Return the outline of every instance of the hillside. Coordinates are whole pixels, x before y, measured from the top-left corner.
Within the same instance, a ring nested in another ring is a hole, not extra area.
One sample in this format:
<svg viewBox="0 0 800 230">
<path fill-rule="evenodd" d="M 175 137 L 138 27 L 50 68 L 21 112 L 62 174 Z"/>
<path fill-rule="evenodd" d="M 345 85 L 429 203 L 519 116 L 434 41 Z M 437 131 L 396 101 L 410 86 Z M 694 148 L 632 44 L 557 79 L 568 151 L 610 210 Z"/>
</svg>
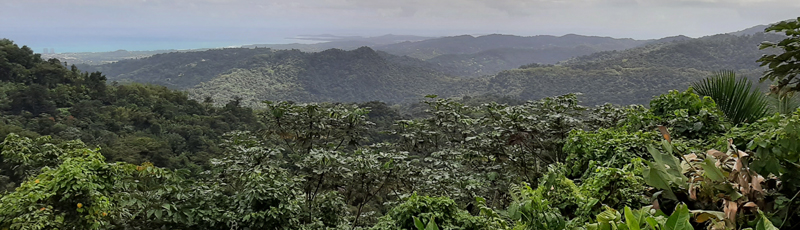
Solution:
<svg viewBox="0 0 800 230">
<path fill-rule="evenodd" d="M 763 33 L 766 28 L 770 26 L 767 25 L 758 25 L 749 28 L 734 32 L 728 33 L 728 34 L 740 36 L 745 35 L 753 35 L 759 33 Z"/>
<path fill-rule="evenodd" d="M 531 64 L 527 63 L 556 63 L 558 59 L 567 59 L 571 52 L 576 55 L 594 52 L 594 48 L 585 45 L 573 48 L 556 47 L 540 49 L 495 49 L 472 54 L 457 54 L 443 55 L 424 61 L 406 56 L 398 56 L 364 47 L 350 51 L 335 49 L 312 53 L 297 50 L 251 49 L 222 49 L 194 52 L 160 54 L 152 57 L 97 66 L 95 70 L 105 71 L 110 81 L 129 81 L 161 84 L 172 88 L 188 90 L 191 97 L 200 100 L 209 99 L 220 105 L 240 96 L 244 105 L 253 106 L 264 100 L 290 100 L 300 102 L 334 101 L 339 102 L 358 102 L 378 100 L 393 103 L 415 101 L 428 94 L 451 96 L 492 94 L 509 96 L 524 100 L 536 100 L 544 97 L 576 92 L 583 93 L 582 103 L 591 104 L 613 103 L 622 104 L 645 103 L 653 96 L 675 89 L 686 88 L 692 82 L 719 70 L 735 70 L 754 79 L 760 72 L 756 59 L 765 53 L 756 47 L 763 40 L 773 41 L 783 38 L 779 35 L 759 33 L 754 35 L 739 36 L 723 34 L 694 39 L 679 36 L 652 41 L 643 46 L 621 51 L 606 51 L 573 58 L 553 65 Z M 471 78 L 458 78 L 449 76 L 475 76 Z"/>
<path fill-rule="evenodd" d="M 417 63 L 412 65 L 413 60 L 408 60 L 404 63 L 393 61 L 404 59 L 399 57 L 388 58 L 369 48 L 365 47 L 350 51 L 332 49 L 317 53 L 303 53 L 295 51 L 278 51 L 273 55 L 264 55 L 256 56 L 248 60 L 249 65 L 245 68 L 233 68 L 221 75 L 189 90 L 190 94 L 197 98 L 209 97 L 215 101 L 226 101 L 235 96 L 241 96 L 248 105 L 265 100 L 290 100 L 303 102 L 322 101 L 353 102 L 372 101 L 399 102 L 417 99 L 429 94 L 455 95 L 463 91 L 454 86 L 461 84 L 458 79 L 450 78 Z"/>
<path fill-rule="evenodd" d="M 525 100 L 534 100 L 546 97 L 571 93 L 581 93 L 580 100 L 587 105 L 598 105 L 606 103 L 611 103 L 620 105 L 639 104 L 646 104 L 653 96 L 665 93 L 670 90 L 687 88 L 690 83 L 708 76 L 710 72 L 686 68 L 646 67 L 626 69 L 579 69 L 566 66 L 538 66 L 529 68 L 509 70 L 487 78 L 483 79 L 486 83 L 486 91 L 494 94 L 514 96 Z"/>
<path fill-rule="evenodd" d="M 99 64 L 121 60 L 101 67 L 85 65 L 80 65 L 81 69 L 96 70 L 106 72 L 111 80 L 121 80 L 130 79 L 134 81 L 155 83 L 179 89 L 198 84 L 225 72 L 226 67 L 243 68 L 237 64 L 252 55 L 268 54 L 276 50 L 296 50 L 304 52 L 320 52 L 330 49 L 352 50 L 365 46 L 399 56 L 406 56 L 429 61 L 432 68 L 451 76 L 472 77 L 496 74 L 501 71 L 515 68 L 529 63 L 552 64 L 572 58 L 601 51 L 625 49 L 655 42 L 662 40 L 639 40 L 584 36 L 578 35 L 525 37 L 509 35 L 490 35 L 475 37 L 467 35 L 440 38 L 394 35 L 388 35 L 377 37 L 361 37 L 325 35 L 317 35 L 305 39 L 326 39 L 331 41 L 312 44 L 259 44 L 243 46 L 252 49 L 238 53 L 214 49 L 196 54 L 201 50 L 183 51 L 184 55 L 171 55 L 163 56 L 164 53 L 175 51 L 86 53 L 54 56 L 72 63 Z M 164 66 L 173 66 L 181 71 L 185 76 L 178 75 L 166 76 L 162 70 Z M 125 60 L 130 58 L 146 59 L 144 62 Z M 85 61 L 88 57 L 99 61 Z M 201 56 L 197 61 L 191 58 Z M 191 73 L 191 78 L 184 77 Z M 205 64 L 203 60 L 211 61 Z"/>
<path fill-rule="evenodd" d="M 26 137 L 52 136 L 52 141 L 80 140 L 93 148 L 100 147 L 99 151 L 110 161 L 124 161 L 134 163 L 150 162 L 156 166 L 200 170 L 199 165 L 205 165 L 210 157 L 221 154 L 220 146 L 223 134 L 235 130 L 256 130 L 259 126 L 251 109 L 242 107 L 235 103 L 229 103 L 222 107 L 216 107 L 190 99 L 186 92 L 171 90 L 162 86 L 137 84 L 107 85 L 106 79 L 101 72 L 81 72 L 74 65 L 70 68 L 63 66 L 63 62 L 53 59 L 46 61 L 26 47 L 19 47 L 9 40 L 0 39 L 0 138 L 5 138 L 10 132 Z M 0 196 L 5 185 L 0 174 Z M 2 174 L 13 172 L 4 167 L 0 167 Z M 4 150 L 1 142 L 0 149 Z"/>
<path fill-rule="evenodd" d="M 149 84 L 107 84 L 102 72 L 82 72 L 75 66 L 67 67 L 57 59 L 44 60 L 28 48 L 0 38 L 0 182 L 0 229 L 360 229 L 383 230 L 412 229 L 618 229 L 730 229 L 798 229 L 800 202 L 793 199 L 800 193 L 797 167 L 800 120 L 798 108 L 772 109 L 763 100 L 751 118 L 736 122 L 730 109 L 747 110 L 739 106 L 715 101 L 676 86 L 705 75 L 705 70 L 669 67 L 661 58 L 638 67 L 587 65 L 582 67 L 532 64 L 494 76 L 463 80 L 442 77 L 420 60 L 378 52 L 366 47 L 350 51 L 332 49 L 317 53 L 272 51 L 248 57 L 238 57 L 246 51 L 231 49 L 194 56 L 226 57 L 239 67 L 202 83 L 195 93 L 213 93 L 201 102 L 190 98 L 186 92 Z M 649 105 L 584 107 L 573 93 L 523 103 L 504 96 L 448 98 L 426 97 L 419 107 L 408 109 L 373 101 L 359 104 L 274 102 L 257 109 L 243 107 L 238 93 L 249 92 L 258 97 L 298 97 L 305 100 L 390 100 L 428 91 L 470 93 L 476 89 L 533 98 L 583 90 L 591 103 L 649 100 Z M 167 64 L 180 65 L 196 57 L 166 53 Z M 223 107 L 211 104 L 217 93 L 230 100 Z M 667 89 L 678 89 L 649 99 L 649 95 Z M 186 68 L 164 65 L 164 73 Z M 678 42 L 652 49 L 666 49 L 686 43 Z M 751 52 L 747 46 L 733 49 L 743 53 Z M 710 44 L 721 46 L 727 40 L 713 40 Z M 735 92 L 717 96 L 739 98 Z M 418 116 L 401 115 L 419 110 Z"/>
<path fill-rule="evenodd" d="M 431 39 L 434 37 L 427 37 L 408 35 L 394 35 L 390 34 L 374 37 L 348 36 L 339 36 L 328 34 L 324 34 L 322 35 L 313 35 L 299 36 L 293 39 L 311 41 L 317 41 L 320 43 L 304 44 L 300 43 L 284 44 L 255 44 L 242 46 L 242 48 L 260 48 L 283 49 L 296 49 L 305 52 L 318 52 L 330 49 L 335 49 L 352 50 L 364 46 L 373 47 L 381 45 L 385 45 L 403 42 L 411 42 Z"/>
<path fill-rule="evenodd" d="M 493 34 L 489 35 L 474 37 L 470 35 L 465 35 L 432 39 L 414 42 L 405 42 L 375 47 L 375 49 L 402 56 L 408 56 L 426 60 L 442 55 L 451 54 L 472 54 L 495 49 L 542 49 L 558 47 L 567 48 L 572 48 L 580 46 L 585 46 L 599 51 L 614 50 L 622 50 L 638 46 L 647 43 L 647 41 L 628 39 L 620 39 L 607 37 L 585 36 L 572 34 L 561 36 L 542 35 L 529 37 Z"/>
<path fill-rule="evenodd" d="M 763 41 L 776 41 L 784 38 L 780 35 L 759 33 L 751 36 L 717 35 L 694 39 L 653 44 L 623 51 L 606 51 L 572 59 L 554 66 L 531 65 L 512 70 L 504 71 L 494 76 L 486 77 L 487 87 L 485 91 L 496 94 L 516 96 L 522 99 L 533 99 L 575 92 L 583 93 L 582 101 L 587 104 L 613 103 L 618 104 L 645 104 L 654 96 L 664 93 L 669 90 L 686 88 L 693 82 L 709 75 L 714 71 L 725 70 L 735 70 L 744 76 L 754 79 L 762 72 L 755 60 L 768 51 L 758 50 L 758 44 Z"/>
<path fill-rule="evenodd" d="M 496 74 L 504 70 L 514 69 L 524 65 L 533 63 L 544 64 L 555 64 L 561 61 L 580 56 L 591 54 L 599 51 L 590 47 L 581 45 L 574 47 L 558 47 L 537 49 L 519 48 L 501 48 L 483 51 L 471 54 L 448 54 L 442 55 L 426 60 L 426 61 L 436 65 L 443 72 L 453 76 L 475 77 L 479 76 Z"/>
<path fill-rule="evenodd" d="M 109 81 L 150 83 L 162 85 L 175 89 L 186 89 L 209 80 L 234 68 L 243 68 L 249 65 L 248 60 L 257 55 L 270 55 L 276 53 L 272 50 L 263 48 L 257 49 L 226 48 L 192 52 L 177 52 L 158 54 L 146 58 L 121 60 L 117 62 L 98 66 L 88 66 L 87 70 L 104 72 Z M 293 51 L 280 52 L 285 55 L 292 55 Z"/>
<path fill-rule="evenodd" d="M 759 44 L 764 41 L 778 41 L 785 36 L 775 34 L 756 33 L 758 34 L 739 36 L 727 34 L 722 34 L 687 40 L 654 44 L 623 51 L 606 51 L 576 58 L 562 63 L 565 65 L 581 69 L 601 69 L 607 67 L 635 68 L 649 66 L 660 66 L 674 68 L 691 68 L 708 71 L 727 70 L 754 69 L 760 67 L 755 61 L 768 51 L 758 50 Z"/>
</svg>

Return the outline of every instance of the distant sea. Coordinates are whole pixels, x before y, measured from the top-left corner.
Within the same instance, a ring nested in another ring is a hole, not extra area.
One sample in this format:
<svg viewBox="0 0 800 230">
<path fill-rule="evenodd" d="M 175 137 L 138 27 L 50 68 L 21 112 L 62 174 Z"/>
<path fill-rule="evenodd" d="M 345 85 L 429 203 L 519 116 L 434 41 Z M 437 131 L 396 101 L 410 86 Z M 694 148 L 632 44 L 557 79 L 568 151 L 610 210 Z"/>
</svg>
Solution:
<svg viewBox="0 0 800 230">
<path fill-rule="evenodd" d="M 308 41 L 289 39 L 240 40 L 221 41 L 217 40 L 213 41 L 198 41 L 171 39 L 93 39 L 89 40 L 83 39 L 60 39 L 56 40 L 32 38 L 27 39 L 25 38 L 8 38 L 14 41 L 19 46 L 25 45 L 29 47 L 36 53 L 42 53 L 45 48 L 49 50 L 52 48 L 55 53 L 95 52 L 104 52 L 120 50 L 135 51 L 165 50 L 174 49 L 179 50 L 209 48 L 238 47 L 251 44 L 276 44 L 299 43 L 308 43 Z"/>
</svg>

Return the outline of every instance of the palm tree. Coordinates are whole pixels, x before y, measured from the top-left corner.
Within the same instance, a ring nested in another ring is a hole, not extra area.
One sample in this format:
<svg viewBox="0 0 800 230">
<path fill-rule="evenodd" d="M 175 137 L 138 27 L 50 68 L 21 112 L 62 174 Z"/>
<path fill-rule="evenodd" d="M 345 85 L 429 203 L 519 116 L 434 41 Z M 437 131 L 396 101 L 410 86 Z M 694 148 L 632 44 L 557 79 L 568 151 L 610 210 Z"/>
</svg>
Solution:
<svg viewBox="0 0 800 230">
<path fill-rule="evenodd" d="M 717 106 L 731 122 L 737 125 L 743 123 L 753 122 L 765 116 L 769 113 L 769 106 L 766 95 L 753 86 L 751 81 L 746 78 L 741 78 L 737 79 L 734 72 L 730 71 L 722 71 L 715 73 L 709 77 L 698 82 L 693 83 L 693 87 L 696 91 L 698 95 L 711 97 L 716 102 Z"/>
</svg>

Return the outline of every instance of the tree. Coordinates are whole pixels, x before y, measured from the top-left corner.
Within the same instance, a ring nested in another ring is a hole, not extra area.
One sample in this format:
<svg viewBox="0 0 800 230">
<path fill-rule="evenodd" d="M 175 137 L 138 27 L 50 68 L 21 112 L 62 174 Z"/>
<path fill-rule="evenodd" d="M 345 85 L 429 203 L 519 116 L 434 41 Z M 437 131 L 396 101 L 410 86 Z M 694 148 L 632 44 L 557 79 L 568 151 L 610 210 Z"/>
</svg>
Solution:
<svg viewBox="0 0 800 230">
<path fill-rule="evenodd" d="M 771 89 L 772 93 L 776 93 L 782 96 L 790 95 L 795 92 L 800 90 L 800 78 L 795 78 L 800 72 L 800 16 L 795 20 L 790 20 L 781 22 L 773 25 L 765 29 L 765 32 L 782 32 L 789 37 L 777 43 L 769 42 L 763 42 L 759 49 L 776 48 L 781 49 L 784 53 L 777 54 L 765 55 L 758 59 L 762 66 L 768 66 L 769 68 L 762 76 L 761 81 L 768 80 L 773 81 L 774 85 Z"/>
</svg>

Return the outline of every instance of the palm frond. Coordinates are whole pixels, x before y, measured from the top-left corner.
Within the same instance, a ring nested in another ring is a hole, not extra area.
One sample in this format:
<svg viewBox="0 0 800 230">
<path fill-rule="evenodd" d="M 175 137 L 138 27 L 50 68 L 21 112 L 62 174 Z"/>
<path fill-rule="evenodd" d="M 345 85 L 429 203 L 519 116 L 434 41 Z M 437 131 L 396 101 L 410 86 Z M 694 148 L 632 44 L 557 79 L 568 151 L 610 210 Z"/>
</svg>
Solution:
<svg viewBox="0 0 800 230">
<path fill-rule="evenodd" d="M 730 71 L 722 71 L 716 73 L 709 77 L 698 82 L 693 83 L 693 87 L 696 91 L 698 95 L 711 97 L 716 103 L 718 107 L 732 123 L 737 124 L 753 122 L 767 115 L 769 112 L 768 100 L 766 95 L 753 86 L 752 82 L 746 78 L 737 78 L 734 72 Z"/>
</svg>

